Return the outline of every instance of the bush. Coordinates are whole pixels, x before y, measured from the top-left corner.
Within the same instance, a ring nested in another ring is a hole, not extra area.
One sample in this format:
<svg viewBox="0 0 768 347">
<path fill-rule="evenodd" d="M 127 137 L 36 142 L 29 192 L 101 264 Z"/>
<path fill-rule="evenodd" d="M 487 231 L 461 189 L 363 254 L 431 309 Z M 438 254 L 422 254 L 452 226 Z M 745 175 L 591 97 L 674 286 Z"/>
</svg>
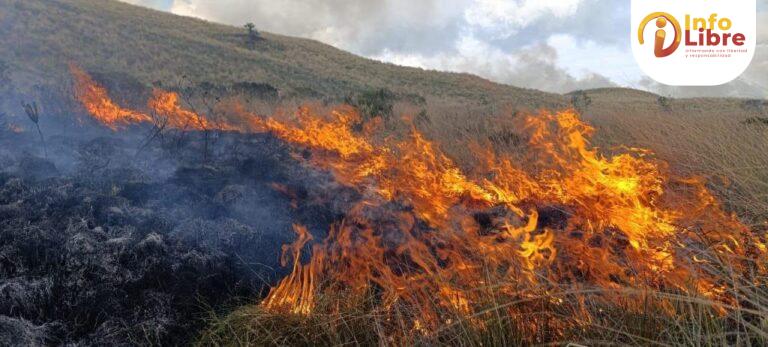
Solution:
<svg viewBox="0 0 768 347">
<path fill-rule="evenodd" d="M 350 105 L 358 109 L 364 121 L 368 120 L 375 117 L 380 117 L 386 120 L 391 119 L 394 104 L 397 99 L 396 95 L 388 89 L 382 89 L 367 91 L 360 94 L 354 97 L 348 97 L 345 102 Z"/>
<path fill-rule="evenodd" d="M 584 113 L 592 103 L 591 99 L 586 92 L 582 90 L 579 90 L 571 93 L 571 104 L 575 109 L 581 113 Z"/>
</svg>

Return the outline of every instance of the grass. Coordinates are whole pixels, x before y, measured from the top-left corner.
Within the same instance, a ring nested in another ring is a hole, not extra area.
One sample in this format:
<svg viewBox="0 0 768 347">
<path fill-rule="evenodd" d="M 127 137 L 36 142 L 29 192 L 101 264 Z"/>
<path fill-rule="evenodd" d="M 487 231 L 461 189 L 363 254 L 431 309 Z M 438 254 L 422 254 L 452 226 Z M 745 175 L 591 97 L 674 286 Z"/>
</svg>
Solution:
<svg viewBox="0 0 768 347">
<path fill-rule="evenodd" d="M 337 297 L 323 298 L 315 311 L 308 316 L 269 312 L 256 305 L 242 307 L 225 316 L 213 316 L 209 327 L 196 343 L 202 346 L 271 346 L 410 345 L 433 346 L 593 345 L 704 346 L 762 346 L 768 343 L 768 298 L 766 288 L 731 288 L 749 294 L 750 307 L 729 307 L 729 313 L 723 314 L 718 305 L 702 297 L 689 294 L 638 291 L 630 289 L 608 292 L 598 289 L 561 287 L 541 296 L 531 296 L 515 300 L 496 299 L 495 286 L 476 288 L 488 292 L 489 301 L 478 305 L 477 312 L 468 317 L 459 313 L 446 310 L 441 315 L 442 321 L 436 330 L 416 330 L 409 328 L 408 320 L 417 314 L 405 306 L 384 313 L 376 309 L 374 297 L 352 298 L 340 292 Z M 333 310 L 340 305 L 346 307 L 341 311 Z"/>
<path fill-rule="evenodd" d="M 561 345 L 720 346 L 724 345 L 759 346 L 768 344 L 768 277 L 736 272 L 729 261 L 722 259 L 706 271 L 716 274 L 736 301 L 728 305 L 710 299 L 696 291 L 650 291 L 628 287 L 609 290 L 586 286 L 548 283 L 541 288 L 527 288 L 517 295 L 502 294 L 496 289 L 510 286 L 505 283 L 486 284 L 475 288 L 489 301 L 475 304 L 471 316 L 444 308 L 438 326 L 423 330 L 410 328 L 419 314 L 413 307 L 399 306 L 384 310 L 375 293 L 357 297 L 341 291 L 319 299 L 318 307 L 308 316 L 268 311 L 256 304 L 241 307 L 223 316 L 212 315 L 209 327 L 201 336 L 197 344 L 206 346 L 289 345 L 387 345 L 460 346 Z M 584 115 L 597 129 L 595 142 L 608 152 L 620 146 L 638 146 L 652 149 L 658 157 L 669 162 L 671 171 L 679 175 L 702 175 L 711 181 L 710 186 L 730 210 L 734 211 L 758 233 L 763 231 L 761 221 L 768 219 L 767 154 L 766 130 L 743 121 L 752 117 L 747 111 L 734 117 L 727 109 L 741 107 L 739 101 L 696 100 L 696 112 L 688 112 L 688 102 L 675 101 L 660 106 L 653 95 L 637 95 L 628 104 L 638 106 L 625 112 L 616 111 L 616 95 L 602 95 L 598 90 Z M 497 151 L 512 153 L 520 151 L 525 141 L 511 124 L 516 111 L 454 104 L 445 100 L 428 100 L 426 105 L 396 104 L 393 108 L 394 115 L 419 115 L 412 118 L 417 126 L 469 172 L 477 163 L 467 143 L 490 144 Z M 405 125 L 395 116 L 386 127 L 389 132 L 398 133 Z M 767 259 L 758 259 L 762 268 L 768 266 Z"/>
<path fill-rule="evenodd" d="M 261 32 L 263 39 L 251 50 L 246 31 L 243 27 L 226 26 L 151 10 L 111 0 L 2 0 L 0 4 L 0 46 L 13 48 L 0 51 L 0 60 L 6 63 L 14 73 L 14 89 L 31 91 L 34 84 L 51 83 L 54 77 L 67 80 L 67 62 L 75 62 L 87 70 L 108 75 L 128 76 L 145 85 L 157 82 L 171 82 L 185 75 L 197 83 L 231 84 L 238 82 L 256 82 L 267 83 L 279 89 L 282 95 L 289 96 L 341 99 L 354 91 L 385 88 L 401 94 L 431 95 L 470 100 L 492 99 L 513 102 L 533 108 L 565 103 L 565 98 L 555 94 L 497 84 L 468 74 L 448 73 L 401 67 L 360 57 L 315 41 Z"/>
<path fill-rule="evenodd" d="M 599 90 L 586 92 L 593 100 L 581 117 L 596 128 L 595 142 L 605 153 L 624 146 L 650 149 L 661 159 L 669 163 L 673 173 L 685 176 L 702 176 L 710 182 L 709 188 L 715 192 L 728 209 L 738 214 L 745 223 L 761 230 L 768 219 L 768 127 L 750 120 L 766 116 L 765 112 L 761 112 L 744 107 L 748 101 L 735 99 L 694 99 L 672 100 L 669 106 L 659 105 L 657 95 L 636 91 Z M 464 144 L 473 142 L 490 144 L 499 152 L 513 152 L 519 150 L 522 139 L 514 131 L 511 122 L 517 111 L 509 108 L 479 107 L 455 104 L 445 100 L 432 100 L 427 107 L 430 122 L 424 128 L 431 139 L 452 139 L 441 143 L 443 149 L 470 171 L 474 164 L 473 154 Z M 415 114 L 419 109 L 400 104 L 398 111 Z"/>
</svg>

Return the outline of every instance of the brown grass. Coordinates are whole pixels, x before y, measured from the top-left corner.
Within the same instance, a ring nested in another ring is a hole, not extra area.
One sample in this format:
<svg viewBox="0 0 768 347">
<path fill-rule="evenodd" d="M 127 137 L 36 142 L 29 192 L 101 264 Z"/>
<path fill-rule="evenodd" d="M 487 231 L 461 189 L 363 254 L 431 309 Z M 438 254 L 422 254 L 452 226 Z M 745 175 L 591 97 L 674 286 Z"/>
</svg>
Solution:
<svg viewBox="0 0 768 347">
<path fill-rule="evenodd" d="M 737 304 L 726 307 L 692 290 L 688 292 L 643 291 L 627 288 L 610 291 L 591 287 L 547 283 L 547 295 L 516 300 L 495 292 L 501 283 L 491 283 L 475 289 L 487 292 L 488 300 L 470 317 L 448 310 L 442 312 L 443 323 L 434 331 L 413 331 L 405 321 L 415 312 L 411 307 L 398 307 L 395 314 L 379 312 L 373 297 L 351 297 L 344 293 L 322 299 L 313 313 L 307 317 L 265 311 L 256 304 L 239 308 L 224 316 L 212 316 L 210 326 L 200 338 L 199 345 L 230 346 L 263 345 L 384 345 L 468 346 L 565 345 L 572 343 L 587 345 L 711 346 L 760 346 L 768 343 L 768 278 L 735 272 L 726 261 L 716 263 L 708 271 L 719 274 L 729 294 L 738 299 Z M 597 91 L 583 117 L 597 128 L 595 141 L 606 152 L 622 146 L 638 146 L 652 149 L 658 157 L 669 162 L 671 171 L 677 175 L 701 175 L 711 180 L 710 186 L 723 201 L 758 232 L 763 232 L 760 223 L 768 218 L 768 152 L 767 129 L 743 122 L 752 116 L 748 111 L 740 111 L 742 103 L 737 100 L 673 100 L 670 105 L 659 105 L 655 96 L 642 93 L 609 93 Z M 466 170 L 472 169 L 476 161 L 467 143 L 491 144 L 497 151 L 512 153 L 520 151 L 525 141 L 510 123 L 520 112 L 494 106 L 457 103 L 442 99 L 429 99 L 426 105 L 396 104 L 394 114 L 407 116 Z M 386 128 L 390 132 L 404 131 L 407 126 L 394 116 Z M 340 304 L 347 309 L 334 312 Z"/>
</svg>

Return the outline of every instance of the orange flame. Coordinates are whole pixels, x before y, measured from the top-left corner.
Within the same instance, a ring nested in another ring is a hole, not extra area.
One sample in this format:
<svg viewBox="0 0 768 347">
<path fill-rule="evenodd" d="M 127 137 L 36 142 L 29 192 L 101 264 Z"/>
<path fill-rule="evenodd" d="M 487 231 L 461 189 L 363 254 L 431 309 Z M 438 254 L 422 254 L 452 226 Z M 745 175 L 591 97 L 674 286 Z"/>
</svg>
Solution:
<svg viewBox="0 0 768 347">
<path fill-rule="evenodd" d="M 625 287 L 687 289 L 690 281 L 711 298 L 723 293 L 716 279 L 696 269 L 690 260 L 693 254 L 703 254 L 707 248 L 738 257 L 765 253 L 765 246 L 734 218 L 725 213 L 701 182 L 669 179 L 664 164 L 651 158 L 650 152 L 637 149 L 606 158 L 588 143 L 594 129 L 579 120 L 573 111 L 534 114 L 523 119 L 519 129 L 529 135 L 530 167 L 526 170 L 516 167 L 511 159 L 478 152 L 486 162 L 485 174 L 470 178 L 414 128 L 407 140 L 378 146 L 351 128 L 359 119 L 352 109 L 334 110 L 329 120 L 302 107 L 294 124 L 254 117 L 253 130 L 271 132 L 286 141 L 311 150 L 310 164 L 333 173 L 338 181 L 361 191 L 365 198 L 347 213 L 345 221 L 333 227 L 327 239 L 313 249 L 313 258 L 305 265 L 294 263 L 294 272 L 270 293 L 264 304 L 270 310 L 282 306 L 293 312 L 307 313 L 314 300 L 299 294 L 315 296 L 340 287 L 360 293 L 377 287 L 385 306 L 400 303 L 417 308 L 423 320 L 418 324 L 435 324 L 440 320 L 434 304 L 467 313 L 483 299 L 475 288 L 492 280 L 510 295 L 517 295 L 521 289 L 556 283 L 590 283 L 607 289 Z M 693 194 L 675 193 L 670 188 L 673 184 L 686 185 Z"/>
<path fill-rule="evenodd" d="M 331 172 L 338 183 L 358 191 L 361 198 L 331 230 L 324 241 L 314 244 L 309 262 L 301 263 L 301 252 L 313 239 L 305 227 L 294 225 L 298 238 L 294 244 L 284 247 L 283 264 L 293 263 L 292 273 L 273 288 L 262 304 L 267 309 L 310 315 L 315 310 L 319 297 L 343 289 L 359 296 L 374 291 L 383 310 L 403 305 L 416 309 L 419 316 L 411 321 L 417 331 L 440 323 L 440 310 L 448 309 L 469 316 L 484 299 L 483 286 L 492 286 L 496 292 L 512 297 L 546 293 L 548 288 L 563 283 L 586 284 L 609 290 L 626 287 L 688 291 L 691 287 L 713 299 L 729 302 L 722 282 L 704 268 L 719 258 L 732 258 L 737 271 L 750 265 L 765 274 L 764 266 L 747 260 L 766 257 L 766 245 L 732 215 L 726 213 L 701 179 L 671 178 L 666 165 L 644 149 L 628 149 L 617 155 L 604 155 L 589 143 L 594 129 L 580 120 L 575 111 L 542 112 L 517 119 L 517 130 L 528 138 L 525 166 L 516 164 L 521 161 L 480 147 L 476 154 L 483 164 L 469 175 L 414 127 L 405 139 L 374 142 L 373 130 L 351 107 L 340 107 L 329 114 L 319 114 L 306 106 L 299 109 L 293 122 L 259 117 L 236 107 L 233 111 L 245 125 L 237 127 L 225 122 L 216 122 L 181 108 L 176 94 L 156 90 L 148 108 L 168 120 L 168 126 L 179 129 L 216 129 L 269 133 L 312 155 L 296 156 L 316 168 Z M 92 116 L 111 128 L 148 121 L 151 117 L 116 106 L 83 71 L 73 68 L 80 100 Z M 290 188 L 276 184 L 276 189 L 290 193 Z"/>
<path fill-rule="evenodd" d="M 203 115 L 183 109 L 180 105 L 178 93 L 155 89 L 152 96 L 147 105 L 154 116 L 145 113 L 120 107 L 109 97 L 107 91 L 97 83 L 84 71 L 72 63 L 70 69 L 75 82 L 75 96 L 95 120 L 113 130 L 118 130 L 130 125 L 154 122 L 173 129 L 188 130 L 237 130 L 232 126 L 223 122 L 216 122 Z"/>
<path fill-rule="evenodd" d="M 145 114 L 123 108 L 114 103 L 108 95 L 107 91 L 99 85 L 84 71 L 73 64 L 70 64 L 70 72 L 74 78 L 75 86 L 75 96 L 83 105 L 91 116 L 104 125 L 113 130 L 116 130 L 132 124 L 147 122 L 151 122 L 151 117 Z"/>
<path fill-rule="evenodd" d="M 179 103 L 179 94 L 156 89 L 153 92 L 153 98 L 149 101 L 148 106 L 153 112 L 167 121 L 167 126 L 177 129 L 188 130 L 236 130 L 234 127 L 223 122 L 215 122 L 202 115 L 182 109 Z"/>
</svg>

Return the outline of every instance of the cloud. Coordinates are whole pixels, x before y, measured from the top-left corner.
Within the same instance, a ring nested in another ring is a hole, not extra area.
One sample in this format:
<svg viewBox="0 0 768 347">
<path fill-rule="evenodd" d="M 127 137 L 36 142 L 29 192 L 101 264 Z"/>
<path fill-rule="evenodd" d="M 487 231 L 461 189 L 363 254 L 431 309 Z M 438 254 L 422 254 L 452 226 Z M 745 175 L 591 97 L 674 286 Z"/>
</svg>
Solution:
<svg viewBox="0 0 768 347">
<path fill-rule="evenodd" d="M 375 1 L 343 0 L 285 0 L 281 1 L 263 0 L 221 0 L 216 2 L 197 0 L 175 0 L 170 8 L 173 13 L 198 17 L 213 21 L 239 25 L 252 22 L 261 30 L 283 34 L 311 38 L 363 55 L 370 55 L 381 52 L 386 48 L 407 51 L 432 51 L 450 48 L 452 38 L 458 36 L 459 28 L 455 19 L 463 14 L 462 8 L 466 6 L 467 0 L 397 0 Z"/>
<path fill-rule="evenodd" d="M 156 9 L 163 10 L 168 10 L 170 3 L 174 0 L 120 0 L 122 1 L 136 5 L 139 5 Z"/>
<path fill-rule="evenodd" d="M 548 15 L 558 18 L 566 17 L 574 14 L 582 1 L 578 0 L 544 1 L 540 0 L 477 0 L 465 10 L 465 19 L 470 26 L 476 26 L 488 30 L 497 32 L 500 36 L 508 36 Z"/>
<path fill-rule="evenodd" d="M 464 36 L 458 41 L 454 52 L 427 56 L 418 54 L 406 54 L 387 51 L 374 58 L 399 64 L 438 70 L 468 72 L 501 82 L 523 87 L 563 93 L 578 89 L 586 89 L 612 86 L 616 85 L 602 75 L 582 70 L 578 78 L 557 66 L 558 50 L 546 43 L 540 43 L 525 47 L 513 53 L 508 53 L 473 36 Z"/>
</svg>

